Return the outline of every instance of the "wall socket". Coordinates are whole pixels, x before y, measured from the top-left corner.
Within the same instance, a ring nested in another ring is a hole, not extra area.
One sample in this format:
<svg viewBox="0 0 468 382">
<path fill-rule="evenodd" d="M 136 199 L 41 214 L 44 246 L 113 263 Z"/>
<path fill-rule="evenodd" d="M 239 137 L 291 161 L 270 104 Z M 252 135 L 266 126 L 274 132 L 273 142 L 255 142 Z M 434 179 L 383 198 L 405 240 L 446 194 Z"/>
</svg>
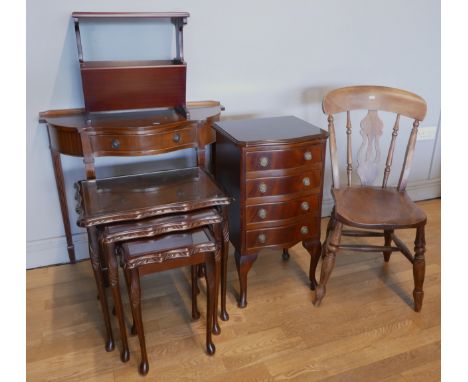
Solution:
<svg viewBox="0 0 468 382">
<path fill-rule="evenodd" d="M 417 140 L 434 140 L 436 136 L 437 131 L 437 127 L 435 126 L 425 126 L 419 128 L 417 134 Z"/>
</svg>

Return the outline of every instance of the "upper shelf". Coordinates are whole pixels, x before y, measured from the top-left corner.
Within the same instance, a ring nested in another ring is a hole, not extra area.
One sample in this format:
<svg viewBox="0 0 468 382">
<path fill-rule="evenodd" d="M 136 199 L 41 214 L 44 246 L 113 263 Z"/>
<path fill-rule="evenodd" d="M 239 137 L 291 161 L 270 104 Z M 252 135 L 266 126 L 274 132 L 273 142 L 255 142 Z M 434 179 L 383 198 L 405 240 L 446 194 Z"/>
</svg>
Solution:
<svg viewBox="0 0 468 382">
<path fill-rule="evenodd" d="M 115 18 L 148 18 L 152 19 L 167 18 L 186 18 L 191 15 L 187 12 L 73 12 L 72 15 L 73 18 L 82 19 L 92 19 Z"/>
</svg>

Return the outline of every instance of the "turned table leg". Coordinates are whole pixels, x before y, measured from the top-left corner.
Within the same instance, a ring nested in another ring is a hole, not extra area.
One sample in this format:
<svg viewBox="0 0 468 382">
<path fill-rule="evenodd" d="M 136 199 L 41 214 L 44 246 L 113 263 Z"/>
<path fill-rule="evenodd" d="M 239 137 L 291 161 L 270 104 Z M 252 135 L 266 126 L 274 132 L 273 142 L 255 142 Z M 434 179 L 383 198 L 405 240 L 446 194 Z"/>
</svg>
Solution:
<svg viewBox="0 0 468 382">
<path fill-rule="evenodd" d="M 70 222 L 68 211 L 67 201 L 64 182 L 62 164 L 61 166 L 60 152 L 51 149 L 51 154 L 56 184 L 59 198 L 60 206 L 67 244 L 67 248 L 69 259 L 72 264 L 76 262 L 74 246 L 72 238 Z"/>
<path fill-rule="evenodd" d="M 247 305 L 247 275 L 250 269 L 257 258 L 258 254 L 242 255 L 236 250 L 235 254 L 236 264 L 237 269 L 240 283 L 240 297 L 237 305 L 241 308 L 245 308 Z"/>
<path fill-rule="evenodd" d="M 321 244 L 319 239 L 315 240 L 306 240 L 302 242 L 303 247 L 308 251 L 311 257 L 310 263 L 309 274 L 310 286 L 311 290 L 315 290 L 317 284 L 316 277 L 316 270 L 319 260 L 321 256 Z"/>
<path fill-rule="evenodd" d="M 100 257 L 99 254 L 100 247 L 98 243 L 97 231 L 96 227 L 89 227 L 88 230 L 89 253 L 94 276 L 98 293 L 98 298 L 100 302 L 104 322 L 106 331 L 105 347 L 106 351 L 112 351 L 114 348 L 114 341 L 113 336 L 108 305 L 104 285 L 104 281 L 102 277 Z"/>
<path fill-rule="evenodd" d="M 105 246 L 106 248 L 104 254 L 106 259 L 108 270 L 109 276 L 109 280 L 113 296 L 115 310 L 119 325 L 120 333 L 121 345 L 122 343 L 121 358 L 122 362 L 127 362 L 130 356 L 129 352 L 123 308 L 120 291 L 118 270 L 115 253 L 114 252 L 115 246 L 113 243 L 109 243 Z M 138 332 L 138 325 L 137 330 Z"/>
<path fill-rule="evenodd" d="M 220 316 L 223 321 L 229 320 L 229 315 L 226 308 L 226 299 L 227 277 L 227 266 L 229 247 L 229 229 L 228 212 L 226 207 L 223 207 L 222 211 L 223 217 L 223 244 L 221 258 L 221 314 Z"/>
</svg>

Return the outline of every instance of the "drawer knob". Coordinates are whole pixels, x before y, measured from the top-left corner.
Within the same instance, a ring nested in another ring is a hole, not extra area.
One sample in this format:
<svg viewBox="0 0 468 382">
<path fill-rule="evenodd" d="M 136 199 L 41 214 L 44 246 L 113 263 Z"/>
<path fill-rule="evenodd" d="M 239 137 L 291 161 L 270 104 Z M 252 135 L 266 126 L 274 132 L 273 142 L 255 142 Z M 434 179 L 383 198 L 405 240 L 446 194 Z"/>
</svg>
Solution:
<svg viewBox="0 0 468 382">
<path fill-rule="evenodd" d="M 301 209 L 305 211 L 308 211 L 309 209 L 309 203 L 306 201 L 305 201 L 301 203 Z"/>
<path fill-rule="evenodd" d="M 304 177 L 303 180 L 303 184 L 306 186 L 310 186 L 310 178 L 308 177 Z"/>
<path fill-rule="evenodd" d="M 258 237 L 258 242 L 263 243 L 267 242 L 266 241 L 266 235 L 262 233 L 263 234 L 259 234 Z"/>
<path fill-rule="evenodd" d="M 306 151 L 304 154 L 304 159 L 308 161 L 312 160 L 312 153 L 310 151 Z"/>
<path fill-rule="evenodd" d="M 111 143 L 112 148 L 115 149 L 119 149 L 120 147 L 120 141 L 117 139 L 113 139 Z"/>
<path fill-rule="evenodd" d="M 173 140 L 175 143 L 179 143 L 181 141 L 181 137 L 180 134 L 176 133 L 173 136 Z"/>
<path fill-rule="evenodd" d="M 264 168 L 268 166 L 269 161 L 267 157 L 261 157 L 259 161 L 260 166 Z"/>
<path fill-rule="evenodd" d="M 309 233 L 309 230 L 307 226 L 302 226 L 300 230 L 301 234 L 305 235 Z"/>
<path fill-rule="evenodd" d="M 260 183 L 258 187 L 259 192 L 261 193 L 265 193 L 267 190 L 267 185 L 264 183 Z"/>
<path fill-rule="evenodd" d="M 267 215 L 266 209 L 262 208 L 260 209 L 259 209 L 257 214 L 260 219 L 265 219 Z"/>
</svg>

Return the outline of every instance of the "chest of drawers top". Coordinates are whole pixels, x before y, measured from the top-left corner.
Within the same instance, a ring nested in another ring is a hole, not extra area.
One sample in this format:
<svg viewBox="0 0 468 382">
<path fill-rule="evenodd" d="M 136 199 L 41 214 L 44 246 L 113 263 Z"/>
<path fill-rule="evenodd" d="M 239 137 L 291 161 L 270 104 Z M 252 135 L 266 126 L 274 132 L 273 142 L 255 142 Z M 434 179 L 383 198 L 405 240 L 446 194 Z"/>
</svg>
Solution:
<svg viewBox="0 0 468 382">
<path fill-rule="evenodd" d="M 328 138 L 328 133 L 313 125 L 294 116 L 283 116 L 248 120 L 238 120 L 218 122 L 214 124 L 214 129 L 221 134 L 225 135 L 230 140 L 237 145 L 246 147 L 294 143 L 307 142 L 311 140 L 324 139 Z"/>
</svg>

